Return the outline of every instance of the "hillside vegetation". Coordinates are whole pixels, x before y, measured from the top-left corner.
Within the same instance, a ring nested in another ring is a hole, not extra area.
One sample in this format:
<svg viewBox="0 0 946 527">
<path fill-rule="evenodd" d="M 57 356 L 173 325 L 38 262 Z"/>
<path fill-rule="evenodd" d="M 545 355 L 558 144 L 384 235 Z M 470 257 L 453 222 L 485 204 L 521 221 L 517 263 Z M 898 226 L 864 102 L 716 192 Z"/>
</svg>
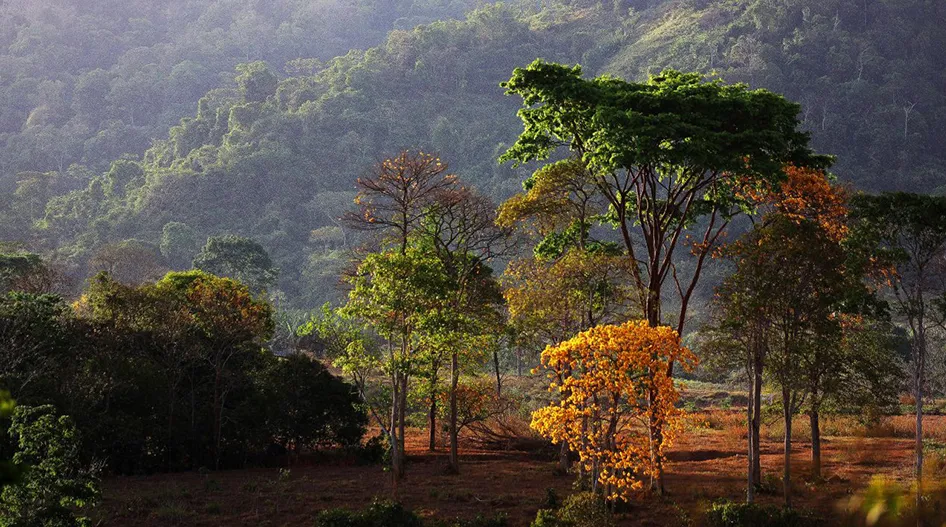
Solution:
<svg viewBox="0 0 946 527">
<path fill-rule="evenodd" d="M 499 200 L 516 191 L 527 173 L 495 162 L 520 131 L 515 99 L 505 97 L 498 84 L 536 57 L 583 65 L 586 74 L 608 73 L 636 80 L 667 67 L 704 72 L 780 92 L 803 104 L 803 120 L 817 150 L 838 156 L 834 173 L 862 189 L 940 191 L 946 162 L 946 35 L 939 29 L 946 18 L 946 6 L 932 0 L 723 0 L 620 0 L 613 2 L 526 2 L 477 7 L 474 2 L 354 3 L 279 2 L 274 6 L 239 1 L 96 4 L 96 8 L 7 4 L 0 39 L 5 74 L 0 75 L 2 153 L 0 157 L 0 235 L 48 252 L 77 278 L 101 269 L 101 252 L 118 249 L 161 260 L 165 267 L 185 267 L 208 236 L 231 232 L 256 239 L 271 254 L 281 274 L 277 288 L 294 307 L 309 307 L 335 297 L 336 278 L 352 239 L 336 220 L 350 205 L 355 179 L 376 161 L 407 146 L 436 151 L 463 178 Z M 464 19 L 413 25 L 467 13 Z"/>
</svg>

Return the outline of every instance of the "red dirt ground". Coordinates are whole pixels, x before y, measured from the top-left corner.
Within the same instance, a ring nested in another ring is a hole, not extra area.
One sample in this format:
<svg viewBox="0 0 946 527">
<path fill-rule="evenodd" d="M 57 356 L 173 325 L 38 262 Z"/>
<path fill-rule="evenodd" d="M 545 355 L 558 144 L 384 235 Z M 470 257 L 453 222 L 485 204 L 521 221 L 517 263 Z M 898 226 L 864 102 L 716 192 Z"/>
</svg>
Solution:
<svg viewBox="0 0 946 527">
<path fill-rule="evenodd" d="M 293 467 L 288 478 L 280 479 L 278 469 L 224 471 L 206 475 L 190 473 L 108 479 L 104 486 L 104 499 L 93 515 L 97 526 L 145 526 L 185 525 L 202 526 L 247 525 L 268 526 L 312 526 L 316 511 L 334 507 L 363 508 L 374 497 L 392 497 L 394 493 L 389 475 L 378 466 L 333 464 Z M 398 490 L 398 497 L 407 506 L 428 517 L 451 518 L 506 513 L 510 526 L 528 526 L 550 487 L 561 497 L 570 493 L 573 477 L 553 475 L 554 462 L 528 453 L 462 450 L 460 476 L 444 475 L 445 452 L 428 453 L 423 445 L 420 431 L 409 443 L 408 473 Z M 671 450 L 666 482 L 668 497 L 642 496 L 619 521 L 619 525 L 662 526 L 687 524 L 685 517 L 700 525 L 701 512 L 717 498 L 742 499 L 744 495 L 745 444 L 730 431 L 700 430 L 688 434 Z M 806 483 L 809 443 L 796 441 L 793 452 L 795 505 L 830 516 L 839 502 L 865 486 L 873 475 L 880 474 L 907 483 L 912 469 L 912 441 L 908 439 L 839 437 L 826 437 L 823 446 L 824 474 L 827 480 L 817 484 Z M 768 441 L 763 444 L 763 472 L 780 478 L 782 455 L 780 442 Z M 761 501 L 777 503 L 782 499 L 778 492 L 762 496 Z"/>
</svg>

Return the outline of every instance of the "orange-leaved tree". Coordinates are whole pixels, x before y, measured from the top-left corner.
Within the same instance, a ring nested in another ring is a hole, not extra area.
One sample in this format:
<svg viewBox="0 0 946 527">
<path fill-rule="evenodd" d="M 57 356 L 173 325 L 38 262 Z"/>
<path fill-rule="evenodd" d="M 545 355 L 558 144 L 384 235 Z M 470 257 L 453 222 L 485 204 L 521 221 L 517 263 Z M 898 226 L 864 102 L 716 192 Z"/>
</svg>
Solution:
<svg viewBox="0 0 946 527">
<path fill-rule="evenodd" d="M 612 500 L 626 500 L 632 491 L 643 487 L 644 480 L 661 475 L 666 449 L 671 445 L 683 414 L 675 407 L 678 397 L 668 366 L 673 361 L 690 371 L 697 361 L 695 355 L 682 345 L 677 332 L 668 326 L 650 326 L 645 319 L 617 325 L 596 326 L 560 344 L 547 347 L 542 354 L 542 364 L 548 371 L 551 391 L 556 392 L 557 400 L 533 413 L 532 428 L 555 443 L 566 442 L 576 454 L 593 490 Z M 659 432 L 655 434 L 655 422 Z"/>
</svg>

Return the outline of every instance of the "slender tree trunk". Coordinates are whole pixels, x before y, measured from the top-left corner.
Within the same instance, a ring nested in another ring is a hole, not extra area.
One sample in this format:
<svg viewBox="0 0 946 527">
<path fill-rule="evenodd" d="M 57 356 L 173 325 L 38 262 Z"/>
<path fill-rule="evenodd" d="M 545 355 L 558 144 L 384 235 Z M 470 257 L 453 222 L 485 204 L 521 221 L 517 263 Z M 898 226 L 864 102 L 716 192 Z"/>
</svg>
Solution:
<svg viewBox="0 0 946 527">
<path fill-rule="evenodd" d="M 821 450 L 820 419 L 818 407 L 814 405 L 810 412 L 811 438 L 811 473 L 812 479 L 816 481 L 821 479 L 822 475 Z"/>
<path fill-rule="evenodd" d="M 755 492 L 756 482 L 754 478 L 755 452 L 755 441 L 754 434 L 755 424 L 754 419 L 755 409 L 755 394 L 754 396 L 755 385 L 754 374 L 750 380 L 749 395 L 749 399 L 747 407 L 747 484 L 747 503 L 752 504 L 755 498 Z"/>
<path fill-rule="evenodd" d="M 428 413 L 429 438 L 428 451 L 436 451 L 436 413 L 437 405 L 435 396 L 432 396 Z"/>
<path fill-rule="evenodd" d="M 459 360 L 458 353 L 454 351 L 451 357 L 451 369 L 452 367 L 450 398 L 450 421 L 449 426 L 450 442 L 449 465 L 449 471 L 454 474 L 459 474 L 458 447 L 458 424 L 457 391 L 459 380 Z"/>
<path fill-rule="evenodd" d="M 560 445 L 559 454 L 559 459 L 558 464 L 557 471 L 563 475 L 568 473 L 569 468 L 570 464 L 569 459 L 569 451 L 567 442 L 562 441 Z"/>
<path fill-rule="evenodd" d="M 791 463 L 792 433 L 792 407 L 790 395 L 787 390 L 783 387 L 783 415 L 785 428 L 784 439 L 783 485 L 784 499 L 786 508 L 792 508 L 791 495 Z"/>
<path fill-rule="evenodd" d="M 916 504 L 918 527 L 923 525 L 923 443 L 923 404 L 926 349 L 925 330 L 921 319 L 916 334 L 916 365 L 914 375 L 916 428 L 915 443 L 916 458 L 915 467 L 915 473 L 917 489 L 916 496 Z"/>
<path fill-rule="evenodd" d="M 753 479 L 757 487 L 761 484 L 761 444 L 760 440 L 761 418 L 762 395 L 763 381 L 763 359 L 761 353 L 757 353 L 755 358 L 754 375 L 753 408 L 752 425 L 753 463 L 751 469 L 753 472 Z"/>
<path fill-rule="evenodd" d="M 493 359 L 495 375 L 496 383 L 496 391 L 497 397 L 501 397 L 502 384 L 499 358 L 498 351 L 494 348 L 493 355 Z"/>
<path fill-rule="evenodd" d="M 215 470 L 219 470 L 220 458 L 221 429 L 222 427 L 222 406 L 220 389 L 221 379 L 221 373 L 218 368 L 215 372 L 214 387 L 214 400 L 213 404 L 214 412 L 214 444 L 213 453 Z"/>
<path fill-rule="evenodd" d="M 435 451 L 436 447 L 436 423 L 437 401 L 437 374 L 433 372 L 429 386 L 430 404 L 428 414 L 429 436 L 429 443 L 428 447 L 429 451 Z"/>
<path fill-rule="evenodd" d="M 408 383 L 408 375 L 403 373 L 401 377 L 400 400 L 398 415 L 399 438 L 400 444 L 402 467 L 406 460 L 406 418 Z"/>
<path fill-rule="evenodd" d="M 398 432 L 398 425 L 401 399 L 400 394 L 400 375 L 395 372 L 392 375 L 392 400 L 389 433 L 389 439 L 391 455 L 391 460 L 392 476 L 394 487 L 395 499 L 397 496 L 397 483 L 403 476 L 403 455 L 401 449 L 401 442 Z"/>
<path fill-rule="evenodd" d="M 659 445 L 663 443 L 662 423 L 652 411 L 649 420 L 649 432 L 651 461 L 654 467 L 654 475 L 651 480 L 651 490 L 662 496 L 665 492 L 662 460 L 659 454 Z M 656 327 L 660 325 L 660 291 L 652 288 L 648 293 L 647 304 L 646 308 L 649 326 Z M 651 387 L 648 396 L 648 402 L 652 408 L 657 404 L 657 394 L 655 388 Z M 669 364 L 669 373 L 672 378 L 673 364 Z M 656 283 L 651 279 L 652 286 Z"/>
</svg>

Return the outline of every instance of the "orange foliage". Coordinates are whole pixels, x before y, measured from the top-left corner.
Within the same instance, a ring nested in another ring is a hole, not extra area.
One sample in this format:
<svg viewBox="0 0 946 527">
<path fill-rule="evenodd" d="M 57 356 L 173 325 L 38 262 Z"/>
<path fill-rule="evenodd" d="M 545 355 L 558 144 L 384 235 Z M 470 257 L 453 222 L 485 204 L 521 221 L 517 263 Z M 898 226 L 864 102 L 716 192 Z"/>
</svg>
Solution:
<svg viewBox="0 0 946 527">
<path fill-rule="evenodd" d="M 742 189 L 743 196 L 770 209 L 770 212 L 778 213 L 796 222 L 806 220 L 815 221 L 834 241 L 839 241 L 847 235 L 846 219 L 848 212 L 848 192 L 844 187 L 832 183 L 823 171 L 787 166 L 785 172 L 787 177 L 777 189 L 768 189 L 762 190 L 750 188 Z"/>
<path fill-rule="evenodd" d="M 644 478 L 655 476 L 663 462 L 665 449 L 671 445 L 675 435 L 682 427 L 683 412 L 675 407 L 678 397 L 668 366 L 674 362 L 689 370 L 697 363 L 695 355 L 682 345 L 677 332 L 667 326 L 651 327 L 644 321 L 632 321 L 619 325 L 597 326 L 555 346 L 550 346 L 542 353 L 542 365 L 549 370 L 550 390 L 558 394 L 560 400 L 533 413 L 532 428 L 557 444 L 563 441 L 579 456 L 581 467 L 609 499 L 627 499 L 631 491 L 642 488 Z M 664 430 L 657 445 L 652 443 L 650 431 L 652 427 Z"/>
</svg>

